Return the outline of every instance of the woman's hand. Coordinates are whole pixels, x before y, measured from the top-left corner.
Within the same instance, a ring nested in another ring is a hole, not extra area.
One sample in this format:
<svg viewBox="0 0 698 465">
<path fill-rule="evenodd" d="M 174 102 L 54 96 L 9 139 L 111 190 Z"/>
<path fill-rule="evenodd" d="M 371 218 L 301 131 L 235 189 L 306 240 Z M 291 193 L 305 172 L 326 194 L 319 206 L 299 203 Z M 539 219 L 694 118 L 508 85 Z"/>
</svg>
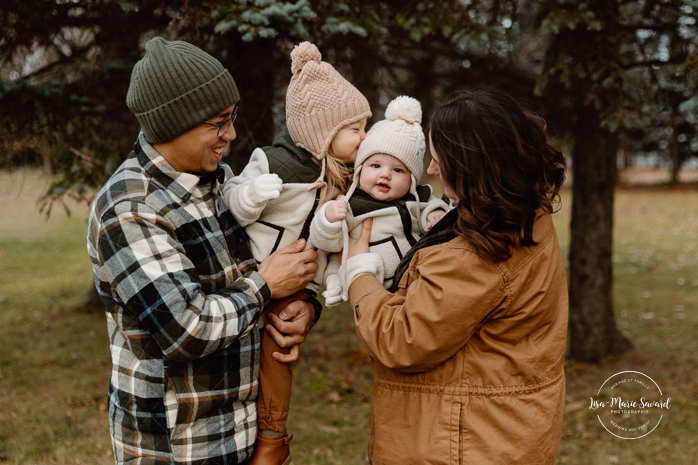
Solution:
<svg viewBox="0 0 698 465">
<path fill-rule="evenodd" d="M 349 237 L 349 242 L 347 259 L 359 254 L 365 253 L 369 253 L 369 247 L 370 237 L 372 225 L 372 218 L 368 218 L 363 221 L 362 226 L 362 230 L 359 239 L 355 240 Z"/>
</svg>

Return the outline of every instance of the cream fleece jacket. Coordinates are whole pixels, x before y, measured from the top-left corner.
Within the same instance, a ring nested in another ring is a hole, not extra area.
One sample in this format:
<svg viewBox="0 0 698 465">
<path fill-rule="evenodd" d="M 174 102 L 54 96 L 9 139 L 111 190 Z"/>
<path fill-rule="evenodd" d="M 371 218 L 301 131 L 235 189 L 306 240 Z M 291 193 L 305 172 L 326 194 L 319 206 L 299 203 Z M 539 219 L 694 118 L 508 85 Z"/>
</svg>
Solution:
<svg viewBox="0 0 698 465">
<path fill-rule="evenodd" d="M 371 233 L 369 252 L 378 254 L 383 262 L 383 285 L 388 289 L 392 284 L 394 275 L 398 265 L 403 256 L 427 229 L 427 215 L 437 209 L 443 209 L 446 213 L 450 208 L 446 203 L 430 194 L 428 200 L 419 203 L 420 215 L 417 219 L 417 201 L 406 201 L 405 205 L 410 216 L 412 240 L 408 239 L 404 230 L 404 224 L 397 206 L 391 205 L 355 216 L 349 206 L 346 220 L 350 237 L 357 240 L 361 233 L 363 220 L 372 217 L 373 221 Z M 342 230 L 342 220 L 331 224 L 327 219 L 325 213 L 330 202 L 326 202 L 311 221 L 310 234 L 316 246 L 329 252 L 339 252 L 344 246 Z M 337 201 L 347 198 L 343 195 L 338 197 Z M 330 275 L 326 271 L 325 276 Z"/>
<path fill-rule="evenodd" d="M 251 248 L 255 259 L 260 263 L 272 253 L 299 239 L 306 221 L 311 214 L 315 205 L 316 191 L 308 192 L 307 187 L 312 183 L 288 183 L 284 182 L 279 197 L 256 204 L 249 197 L 249 183 L 257 176 L 270 173 L 268 157 L 260 147 L 253 151 L 249 162 L 240 175 L 233 177 L 223 186 L 224 202 L 239 223 L 245 230 L 249 238 Z M 317 246 L 311 233 L 306 244 L 306 250 L 317 248 L 319 268 L 314 281 L 307 287 L 317 294 L 320 285 L 324 283 L 324 275 L 336 273 L 340 265 L 338 257 L 329 257 L 326 250 Z"/>
</svg>

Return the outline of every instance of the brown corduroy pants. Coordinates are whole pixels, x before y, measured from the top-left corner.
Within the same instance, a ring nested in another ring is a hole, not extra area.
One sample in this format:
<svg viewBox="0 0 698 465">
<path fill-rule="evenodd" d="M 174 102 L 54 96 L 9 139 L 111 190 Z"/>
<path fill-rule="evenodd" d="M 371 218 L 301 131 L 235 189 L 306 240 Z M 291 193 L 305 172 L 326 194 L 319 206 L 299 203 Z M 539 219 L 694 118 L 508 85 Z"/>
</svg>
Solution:
<svg viewBox="0 0 698 465">
<path fill-rule="evenodd" d="M 288 416 L 292 385 L 292 365 L 288 363 L 281 363 L 272 358 L 272 352 L 289 353 L 291 348 L 282 348 L 278 346 L 272 337 L 265 331 L 262 337 L 259 379 L 259 390 L 257 407 L 258 415 L 258 425 L 260 430 L 269 430 L 284 433 Z M 307 291 L 301 291 L 288 297 L 272 301 L 266 309 L 267 313 L 273 312 L 278 315 L 287 305 L 296 300 L 307 300 L 311 294 Z"/>
</svg>

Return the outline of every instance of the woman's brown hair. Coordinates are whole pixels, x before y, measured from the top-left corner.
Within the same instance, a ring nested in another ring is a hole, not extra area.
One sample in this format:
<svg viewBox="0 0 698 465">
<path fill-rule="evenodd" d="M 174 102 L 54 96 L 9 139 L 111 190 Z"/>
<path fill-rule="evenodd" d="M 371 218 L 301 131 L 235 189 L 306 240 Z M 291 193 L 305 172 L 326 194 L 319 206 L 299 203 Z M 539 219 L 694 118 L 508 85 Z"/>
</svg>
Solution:
<svg viewBox="0 0 698 465">
<path fill-rule="evenodd" d="M 456 232 L 469 240 L 481 257 L 498 263 L 511 257 L 511 249 L 535 245 L 532 233 L 536 212 L 539 208 L 548 213 L 553 213 L 553 204 L 559 204 L 559 191 L 565 179 L 566 160 L 563 154 L 547 143 L 546 122 L 537 115 L 524 111 L 514 99 L 504 92 L 488 88 L 478 88 L 457 93 L 435 111 L 430 124 L 430 138 L 438 161 L 442 179 L 453 190 L 457 200 L 458 218 L 454 227 Z"/>
</svg>

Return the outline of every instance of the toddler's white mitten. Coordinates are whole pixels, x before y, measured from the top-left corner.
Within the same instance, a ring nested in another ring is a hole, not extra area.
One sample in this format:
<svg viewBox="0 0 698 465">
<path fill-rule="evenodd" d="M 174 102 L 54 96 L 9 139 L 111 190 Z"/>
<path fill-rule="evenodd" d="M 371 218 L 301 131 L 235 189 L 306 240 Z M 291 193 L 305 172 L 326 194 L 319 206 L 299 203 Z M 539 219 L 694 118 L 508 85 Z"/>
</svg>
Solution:
<svg viewBox="0 0 698 465">
<path fill-rule="evenodd" d="M 342 294 L 342 288 L 340 279 L 337 274 L 330 274 L 326 279 L 326 284 L 327 290 L 322 293 L 325 298 L 325 305 L 328 307 L 332 307 L 337 305 L 343 301 Z"/>
<path fill-rule="evenodd" d="M 260 204 L 268 200 L 277 198 L 280 194 L 282 187 L 282 180 L 277 174 L 262 174 L 251 180 L 248 189 L 248 194 L 253 203 L 256 205 Z"/>
</svg>

